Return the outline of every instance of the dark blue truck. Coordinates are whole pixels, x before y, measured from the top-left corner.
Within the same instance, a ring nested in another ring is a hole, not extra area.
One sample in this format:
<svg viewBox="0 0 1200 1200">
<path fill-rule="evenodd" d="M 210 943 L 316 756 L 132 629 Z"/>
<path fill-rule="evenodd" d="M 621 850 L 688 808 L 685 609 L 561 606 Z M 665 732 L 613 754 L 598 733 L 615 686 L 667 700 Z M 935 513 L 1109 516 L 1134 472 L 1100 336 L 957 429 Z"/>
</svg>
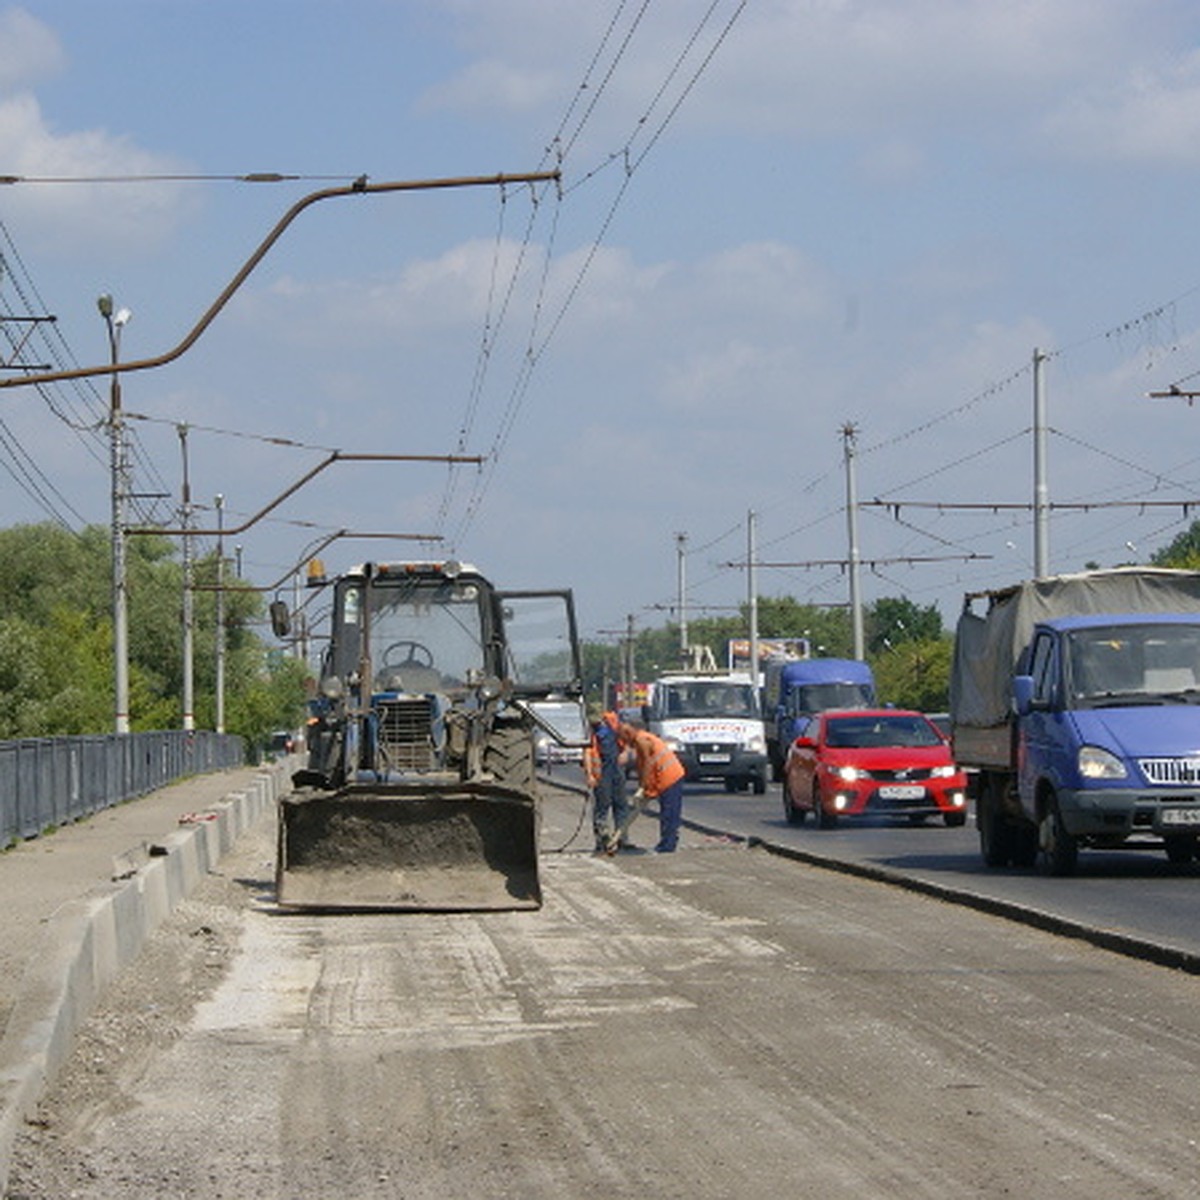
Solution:
<svg viewBox="0 0 1200 1200">
<path fill-rule="evenodd" d="M 955 760 L 974 770 L 976 813 L 982 855 L 988 866 L 1032 866 L 1040 859 L 1051 874 L 1067 876 L 1075 872 L 1080 849 L 1145 844 L 1162 846 L 1171 862 L 1188 863 L 1200 852 L 1200 573 L 1148 568 L 1126 568 L 1030 581 L 1002 591 L 968 596 L 957 630 L 949 700 Z M 977 615 L 971 605 L 984 598 L 987 612 Z"/>
<path fill-rule="evenodd" d="M 767 750 L 774 780 L 781 779 L 783 763 L 792 742 L 813 714 L 833 708 L 865 708 L 875 705 L 875 683 L 870 667 L 860 660 L 832 658 L 782 659 L 768 662 L 766 675 Z"/>
</svg>

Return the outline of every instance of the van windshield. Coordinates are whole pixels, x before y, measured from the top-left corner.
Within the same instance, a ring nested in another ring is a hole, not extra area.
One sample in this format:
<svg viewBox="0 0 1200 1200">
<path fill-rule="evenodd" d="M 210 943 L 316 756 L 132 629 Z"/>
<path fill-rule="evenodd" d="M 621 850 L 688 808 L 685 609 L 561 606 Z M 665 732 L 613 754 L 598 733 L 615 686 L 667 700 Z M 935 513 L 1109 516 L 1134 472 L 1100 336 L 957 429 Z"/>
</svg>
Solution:
<svg viewBox="0 0 1200 1200">
<path fill-rule="evenodd" d="M 1151 701 L 1164 697 L 1195 694 L 1200 683 L 1200 624 L 1148 624 L 1100 626 L 1070 631 L 1067 638 L 1070 694 L 1078 701 L 1102 701 L 1116 697 L 1145 697 Z"/>
<path fill-rule="evenodd" d="M 815 713 L 834 708 L 866 708 L 874 703 L 871 686 L 865 683 L 828 682 L 800 686 L 793 694 L 793 712 L 798 713 Z"/>
<path fill-rule="evenodd" d="M 666 718 L 741 717 L 754 718 L 759 716 L 752 685 L 713 681 L 663 684 L 662 713 Z"/>
</svg>

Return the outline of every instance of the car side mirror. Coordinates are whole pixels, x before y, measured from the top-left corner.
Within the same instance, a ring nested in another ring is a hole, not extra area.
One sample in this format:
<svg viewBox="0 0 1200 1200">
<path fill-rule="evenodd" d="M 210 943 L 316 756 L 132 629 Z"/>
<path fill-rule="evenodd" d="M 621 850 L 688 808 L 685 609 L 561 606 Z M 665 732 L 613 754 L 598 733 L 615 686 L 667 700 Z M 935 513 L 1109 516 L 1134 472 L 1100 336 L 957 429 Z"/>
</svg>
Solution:
<svg viewBox="0 0 1200 1200">
<path fill-rule="evenodd" d="M 1034 682 L 1032 677 L 1027 675 L 1018 675 L 1013 678 L 1012 685 L 1013 702 L 1016 713 L 1020 716 L 1026 716 L 1033 711 L 1034 705 L 1033 697 L 1034 691 Z"/>
</svg>

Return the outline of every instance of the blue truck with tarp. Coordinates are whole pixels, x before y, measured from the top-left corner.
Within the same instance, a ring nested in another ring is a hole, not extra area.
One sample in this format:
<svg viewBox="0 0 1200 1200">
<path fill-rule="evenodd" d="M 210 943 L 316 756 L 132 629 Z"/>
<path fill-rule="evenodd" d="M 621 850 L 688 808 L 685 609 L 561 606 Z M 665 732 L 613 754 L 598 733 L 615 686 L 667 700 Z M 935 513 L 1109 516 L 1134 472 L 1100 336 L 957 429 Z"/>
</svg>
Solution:
<svg viewBox="0 0 1200 1200">
<path fill-rule="evenodd" d="M 860 660 L 836 658 L 778 659 L 768 663 L 766 677 L 767 749 L 774 780 L 781 779 L 784 759 L 793 740 L 815 713 L 835 708 L 866 708 L 876 704 L 874 676 L 868 664 Z"/>
<path fill-rule="evenodd" d="M 1137 567 L 1034 579 L 999 591 L 968 594 L 957 628 L 950 689 L 951 730 L 956 761 L 973 771 L 977 824 L 983 861 L 991 867 L 1043 865 L 1051 875 L 1073 875 L 1081 849 L 1163 848 L 1172 863 L 1189 863 L 1200 854 L 1200 572 Z"/>
</svg>

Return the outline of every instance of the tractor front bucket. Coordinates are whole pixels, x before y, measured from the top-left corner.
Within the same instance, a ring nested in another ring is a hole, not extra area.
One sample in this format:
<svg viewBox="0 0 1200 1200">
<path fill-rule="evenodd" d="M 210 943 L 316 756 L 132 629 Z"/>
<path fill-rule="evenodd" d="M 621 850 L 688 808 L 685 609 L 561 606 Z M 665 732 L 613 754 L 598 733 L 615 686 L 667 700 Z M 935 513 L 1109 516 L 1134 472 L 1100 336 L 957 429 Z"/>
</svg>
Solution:
<svg viewBox="0 0 1200 1200">
<path fill-rule="evenodd" d="M 280 906 L 330 910 L 473 911 L 539 908 L 541 901 L 537 856 L 537 806 L 534 796 L 512 788 L 482 783 L 406 784 L 352 784 L 334 792 L 303 788 L 279 801 L 276 897 Z"/>
</svg>

